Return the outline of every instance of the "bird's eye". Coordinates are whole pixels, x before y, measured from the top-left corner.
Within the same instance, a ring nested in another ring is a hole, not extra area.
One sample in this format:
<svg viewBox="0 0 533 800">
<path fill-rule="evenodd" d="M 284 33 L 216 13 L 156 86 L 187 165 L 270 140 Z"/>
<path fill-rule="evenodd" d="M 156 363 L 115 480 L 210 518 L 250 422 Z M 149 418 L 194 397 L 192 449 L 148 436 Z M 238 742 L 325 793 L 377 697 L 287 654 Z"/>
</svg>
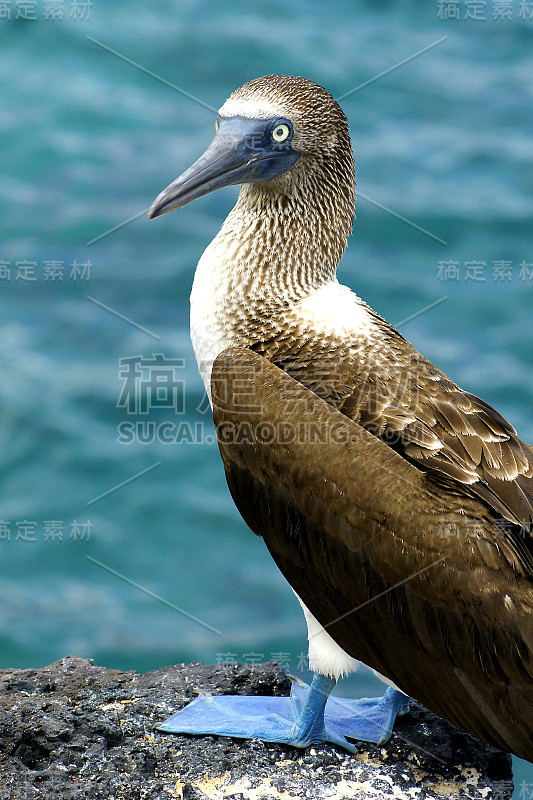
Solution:
<svg viewBox="0 0 533 800">
<path fill-rule="evenodd" d="M 218 132 L 219 126 L 219 122 L 217 119 L 215 122 L 215 132 Z"/>
<path fill-rule="evenodd" d="M 272 137 L 275 142 L 280 143 L 286 140 L 289 136 L 291 132 L 291 129 L 289 125 L 284 123 L 276 125 L 272 132 Z"/>
</svg>

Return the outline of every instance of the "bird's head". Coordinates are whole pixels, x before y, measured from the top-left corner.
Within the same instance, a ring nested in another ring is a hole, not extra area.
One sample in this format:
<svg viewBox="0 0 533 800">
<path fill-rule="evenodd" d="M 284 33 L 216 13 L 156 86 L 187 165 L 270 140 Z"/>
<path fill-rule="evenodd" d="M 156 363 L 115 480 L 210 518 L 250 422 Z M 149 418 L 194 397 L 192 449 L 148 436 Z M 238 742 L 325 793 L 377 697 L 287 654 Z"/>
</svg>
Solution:
<svg viewBox="0 0 533 800">
<path fill-rule="evenodd" d="M 152 218 L 182 207 L 194 200 L 223 187 L 236 184 L 259 184 L 270 191 L 289 194 L 297 182 L 313 180 L 342 191 L 353 207 L 353 161 L 346 117 L 333 97 L 322 87 L 302 77 L 270 75 L 249 82 L 231 94 L 219 111 L 215 125 L 216 135 L 204 154 L 156 198 L 148 214 Z M 340 180 L 341 186 L 333 186 Z"/>
</svg>

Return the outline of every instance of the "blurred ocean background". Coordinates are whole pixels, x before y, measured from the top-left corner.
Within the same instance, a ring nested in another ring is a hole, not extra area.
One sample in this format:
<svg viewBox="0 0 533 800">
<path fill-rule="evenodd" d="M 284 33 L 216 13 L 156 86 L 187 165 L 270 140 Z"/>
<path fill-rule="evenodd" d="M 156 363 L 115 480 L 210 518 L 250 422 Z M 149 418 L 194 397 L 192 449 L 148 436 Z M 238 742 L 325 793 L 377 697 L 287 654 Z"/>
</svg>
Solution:
<svg viewBox="0 0 533 800">
<path fill-rule="evenodd" d="M 214 112 L 233 89 L 254 77 L 273 72 L 308 76 L 340 98 L 351 126 L 359 192 L 355 229 L 338 274 L 450 376 L 503 412 L 526 441 L 533 441 L 533 245 L 531 215 L 533 200 L 533 3 L 355 0 L 217 3 L 213 0 L 52 2 L 11 3 L 0 20 L 0 226 L 0 476 L 0 667 L 43 666 L 68 654 L 93 658 L 98 665 L 143 671 L 171 663 L 280 660 L 286 670 L 305 676 L 306 629 L 299 605 L 260 541 L 247 530 L 229 497 L 189 339 L 188 300 L 196 262 L 232 206 L 238 190 L 232 187 L 152 222 L 142 212 L 162 189 L 197 158 L 213 137 Z M 143 383 L 156 375 L 147 364 L 159 354 L 173 375 L 175 395 L 142 413 Z M 338 687 L 340 693 L 380 691 L 373 677 L 363 670 Z M 533 793 L 533 766 L 516 761 L 516 797 L 522 783 Z M 180 441 L 166 445 L 153 436 L 163 422 Z M 119 441 L 125 423 L 146 440 Z"/>
</svg>

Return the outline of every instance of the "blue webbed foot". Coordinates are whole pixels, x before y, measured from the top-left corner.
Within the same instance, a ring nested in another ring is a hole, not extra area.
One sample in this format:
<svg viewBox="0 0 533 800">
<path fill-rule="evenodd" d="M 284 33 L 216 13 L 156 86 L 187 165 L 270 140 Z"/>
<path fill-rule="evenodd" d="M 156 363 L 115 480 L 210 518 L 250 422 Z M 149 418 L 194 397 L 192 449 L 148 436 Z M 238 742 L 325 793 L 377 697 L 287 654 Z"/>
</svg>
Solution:
<svg viewBox="0 0 533 800">
<path fill-rule="evenodd" d="M 397 716 L 401 716 L 409 711 L 410 698 L 389 686 L 382 697 L 374 698 L 348 699 L 333 697 L 329 697 L 325 711 L 326 728 L 332 722 L 340 733 L 349 739 L 358 740 L 380 744 L 387 742 L 391 737 Z"/>
<path fill-rule="evenodd" d="M 223 696 L 202 695 L 156 727 L 161 732 L 227 736 L 241 738 L 257 738 L 264 741 L 283 743 L 302 748 L 324 742 L 334 743 L 351 752 L 357 749 L 348 739 L 357 739 L 378 743 L 386 742 L 391 734 L 396 716 L 408 712 L 410 699 L 390 687 L 382 698 L 351 700 L 328 697 L 336 681 L 316 674 L 310 686 L 293 680 L 290 697 L 275 697 L 227 695 Z"/>
</svg>

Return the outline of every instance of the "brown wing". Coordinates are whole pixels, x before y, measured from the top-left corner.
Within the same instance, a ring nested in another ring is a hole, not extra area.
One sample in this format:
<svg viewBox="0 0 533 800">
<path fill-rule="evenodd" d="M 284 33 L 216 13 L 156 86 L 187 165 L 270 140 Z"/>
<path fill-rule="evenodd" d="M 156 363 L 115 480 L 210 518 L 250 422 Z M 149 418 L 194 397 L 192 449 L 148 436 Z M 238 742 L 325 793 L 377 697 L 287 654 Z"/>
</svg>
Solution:
<svg viewBox="0 0 533 800">
<path fill-rule="evenodd" d="M 215 364 L 213 384 L 214 417 L 228 482 L 237 506 L 254 532 L 262 536 L 280 569 L 317 619 L 348 653 L 381 672 L 430 709 L 488 742 L 533 760 L 533 587 L 529 570 L 494 524 L 494 513 L 476 498 L 440 489 L 422 472 L 377 438 L 302 387 L 268 361 L 244 349 L 221 353 Z"/>
<path fill-rule="evenodd" d="M 415 374 L 417 383 L 408 405 L 405 398 L 383 398 L 377 418 L 363 406 L 360 412 L 362 425 L 376 433 L 376 425 L 386 440 L 396 436 L 405 456 L 422 467 L 431 470 L 434 477 L 444 476 L 469 487 L 470 491 L 488 503 L 506 519 L 531 531 L 533 519 L 533 450 L 517 437 L 515 429 L 493 408 L 477 397 L 461 389 L 423 357 L 418 356 Z M 346 414 L 353 410 L 353 395 L 346 403 Z"/>
<path fill-rule="evenodd" d="M 376 315 L 376 323 L 380 329 L 375 343 L 364 352 L 353 352 L 348 344 L 343 348 L 335 344 L 322 349 L 313 339 L 299 351 L 294 348 L 284 353 L 282 348 L 261 347 L 262 353 L 293 377 L 395 449 L 415 465 L 430 472 L 436 482 L 453 483 L 486 502 L 506 521 L 533 533 L 533 448 L 519 439 L 514 428 L 493 408 L 472 394 L 465 392 L 412 347 L 397 331 Z"/>
</svg>

